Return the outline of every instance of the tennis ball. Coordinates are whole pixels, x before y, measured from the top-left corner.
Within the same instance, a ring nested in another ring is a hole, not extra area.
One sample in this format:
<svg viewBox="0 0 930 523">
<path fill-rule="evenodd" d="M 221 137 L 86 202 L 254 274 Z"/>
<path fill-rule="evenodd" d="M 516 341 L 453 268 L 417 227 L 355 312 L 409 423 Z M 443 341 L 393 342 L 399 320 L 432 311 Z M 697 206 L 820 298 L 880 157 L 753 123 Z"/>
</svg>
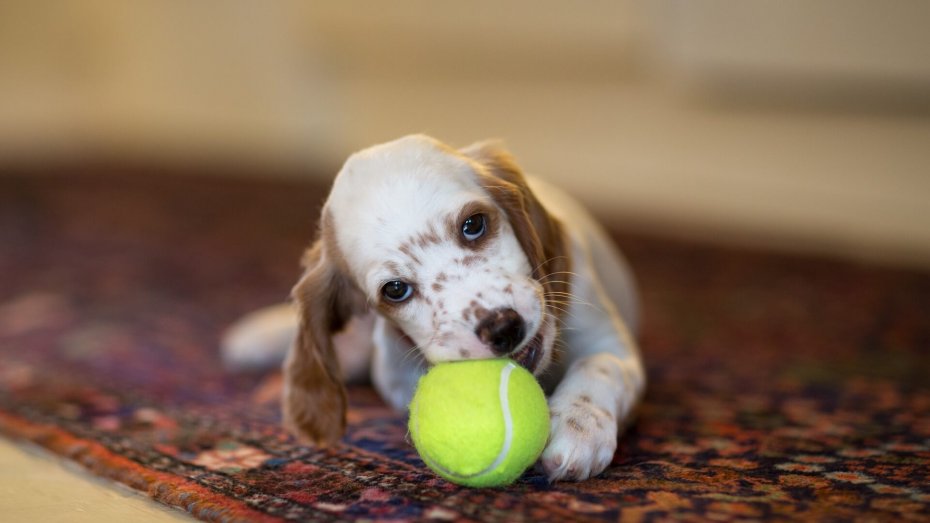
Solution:
<svg viewBox="0 0 930 523">
<path fill-rule="evenodd" d="M 424 462 L 435 472 L 451 482 L 472 487 L 504 486 L 513 482 L 539 457 L 547 441 L 549 428 L 549 412 L 544 392 L 530 372 L 507 358 L 484 360 L 469 360 L 438 364 L 421 378 L 410 406 L 409 430 L 416 448 Z"/>
</svg>

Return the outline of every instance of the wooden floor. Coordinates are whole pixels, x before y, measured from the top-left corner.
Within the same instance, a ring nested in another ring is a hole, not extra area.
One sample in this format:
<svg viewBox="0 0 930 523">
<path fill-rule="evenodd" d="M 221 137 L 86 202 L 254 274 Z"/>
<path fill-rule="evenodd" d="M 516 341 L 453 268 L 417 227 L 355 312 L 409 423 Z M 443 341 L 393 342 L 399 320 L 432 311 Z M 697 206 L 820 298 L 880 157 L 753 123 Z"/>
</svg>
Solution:
<svg viewBox="0 0 930 523">
<path fill-rule="evenodd" d="M 21 445 L 0 437 L 0 519 L 9 522 L 35 521 L 48 523 L 61 522 L 75 523 L 88 522 L 100 523 L 113 522 L 168 522 L 193 521 L 185 513 L 157 503 L 127 487 L 96 478 L 76 466 L 46 453 L 38 447 Z"/>
</svg>

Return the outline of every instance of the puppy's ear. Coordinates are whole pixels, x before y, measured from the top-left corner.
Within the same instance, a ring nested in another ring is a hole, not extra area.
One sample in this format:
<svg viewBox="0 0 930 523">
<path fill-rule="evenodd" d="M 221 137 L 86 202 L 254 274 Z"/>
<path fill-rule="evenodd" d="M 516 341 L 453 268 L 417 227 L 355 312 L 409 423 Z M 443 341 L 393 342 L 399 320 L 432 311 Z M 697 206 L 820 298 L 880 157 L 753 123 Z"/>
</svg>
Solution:
<svg viewBox="0 0 930 523">
<path fill-rule="evenodd" d="M 292 296 L 298 306 L 299 326 L 297 337 L 284 364 L 285 385 L 283 399 L 284 420 L 287 427 L 302 439 L 323 446 L 335 443 L 344 435 L 346 424 L 346 393 L 332 339 L 333 334 L 341 330 L 353 315 L 364 311 L 366 306 L 364 298 L 345 273 L 344 267 L 333 258 L 338 258 L 335 245 L 326 231 L 328 223 L 324 215 L 323 231 L 316 243 L 305 252 L 303 262 L 305 273 L 292 291 Z"/>
<path fill-rule="evenodd" d="M 478 165 L 478 176 L 479 182 L 500 208 L 504 210 L 517 238 L 529 261 L 534 277 L 542 283 L 547 291 L 567 291 L 568 272 L 570 268 L 570 259 L 567 255 L 567 246 L 561 223 L 545 209 L 530 189 L 525 177 L 509 152 L 496 141 L 478 142 L 459 151 Z"/>
</svg>

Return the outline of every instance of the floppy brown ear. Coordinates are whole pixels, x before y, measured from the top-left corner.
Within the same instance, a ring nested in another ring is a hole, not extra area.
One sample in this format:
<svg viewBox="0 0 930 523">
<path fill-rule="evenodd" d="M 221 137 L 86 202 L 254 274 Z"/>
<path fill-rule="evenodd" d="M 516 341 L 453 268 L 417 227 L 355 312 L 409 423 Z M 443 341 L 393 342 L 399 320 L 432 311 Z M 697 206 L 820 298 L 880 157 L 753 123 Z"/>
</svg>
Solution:
<svg viewBox="0 0 930 523">
<path fill-rule="evenodd" d="M 549 214 L 530 189 L 525 177 L 513 158 L 498 142 L 490 141 L 474 144 L 461 150 L 462 154 L 479 164 L 478 181 L 506 214 L 518 240 L 528 259 L 535 278 L 541 282 L 547 291 L 567 291 L 571 259 L 567 255 L 567 245 L 562 225 L 555 217 Z"/>
<path fill-rule="evenodd" d="M 302 439 L 323 446 L 335 443 L 344 435 L 346 424 L 346 393 L 332 339 L 333 334 L 341 330 L 354 314 L 365 309 L 364 299 L 334 258 L 338 256 L 335 244 L 328 240 L 326 232 L 327 221 L 324 217 L 324 232 L 314 245 L 305 252 L 303 262 L 305 273 L 291 292 L 299 310 L 299 327 L 297 337 L 284 364 L 284 376 L 283 413 L 286 426 Z"/>
</svg>

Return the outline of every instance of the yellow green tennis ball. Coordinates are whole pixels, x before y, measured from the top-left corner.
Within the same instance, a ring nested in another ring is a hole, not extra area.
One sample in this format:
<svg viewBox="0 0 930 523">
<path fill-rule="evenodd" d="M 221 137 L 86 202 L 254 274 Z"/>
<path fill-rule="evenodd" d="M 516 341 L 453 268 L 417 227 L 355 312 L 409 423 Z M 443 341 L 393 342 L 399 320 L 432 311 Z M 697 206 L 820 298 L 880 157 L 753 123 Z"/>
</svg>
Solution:
<svg viewBox="0 0 930 523">
<path fill-rule="evenodd" d="M 544 393 L 532 374 L 510 359 L 457 361 L 435 365 L 420 380 L 410 407 L 409 430 L 416 448 L 424 462 L 439 475 L 454 483 L 474 487 L 502 486 L 513 482 L 538 459 L 547 441 L 549 428 L 549 411 Z"/>
</svg>

